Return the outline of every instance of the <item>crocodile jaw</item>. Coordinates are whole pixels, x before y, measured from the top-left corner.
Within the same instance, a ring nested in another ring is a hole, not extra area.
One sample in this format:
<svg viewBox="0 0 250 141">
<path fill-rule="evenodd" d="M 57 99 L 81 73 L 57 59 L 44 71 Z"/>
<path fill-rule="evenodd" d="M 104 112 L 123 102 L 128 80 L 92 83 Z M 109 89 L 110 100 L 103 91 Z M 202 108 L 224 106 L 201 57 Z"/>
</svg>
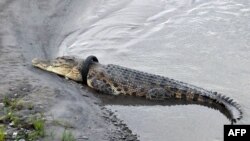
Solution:
<svg viewBox="0 0 250 141">
<path fill-rule="evenodd" d="M 59 57 L 51 61 L 43 60 L 35 58 L 32 60 L 32 64 L 33 66 L 41 69 L 47 71 L 52 72 L 65 77 L 66 78 L 68 78 L 78 82 L 82 81 L 81 75 L 80 72 L 77 61 L 71 58 L 70 59 L 66 57 Z"/>
<path fill-rule="evenodd" d="M 32 65 L 43 70 L 49 71 L 48 70 L 48 66 L 49 68 L 50 62 L 49 61 L 41 60 L 37 58 L 34 58 L 32 61 Z"/>
</svg>

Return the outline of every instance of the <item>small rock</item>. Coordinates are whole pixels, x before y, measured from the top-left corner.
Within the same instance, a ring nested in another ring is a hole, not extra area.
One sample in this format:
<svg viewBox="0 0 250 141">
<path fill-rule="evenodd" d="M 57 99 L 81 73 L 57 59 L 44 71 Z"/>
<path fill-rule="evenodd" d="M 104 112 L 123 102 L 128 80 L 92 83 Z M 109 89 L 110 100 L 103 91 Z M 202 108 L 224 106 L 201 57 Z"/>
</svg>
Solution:
<svg viewBox="0 0 250 141">
<path fill-rule="evenodd" d="M 113 119 L 112 117 L 111 122 L 117 122 L 117 121 L 114 117 Z"/>
<path fill-rule="evenodd" d="M 135 136 L 128 136 L 126 139 L 129 141 L 133 141 L 137 140 L 137 137 Z"/>
<path fill-rule="evenodd" d="M 82 94 L 82 96 L 86 97 L 90 97 L 87 95 Z"/>
<path fill-rule="evenodd" d="M 114 114 L 111 112 L 110 111 L 109 116 L 112 116 Z"/>
<path fill-rule="evenodd" d="M 15 92 L 14 97 L 17 97 L 19 95 L 16 93 Z"/>
<path fill-rule="evenodd" d="M 12 137 L 12 138 L 16 138 L 18 133 L 19 132 L 13 132 Z"/>
<path fill-rule="evenodd" d="M 11 88 L 8 90 L 13 91 L 15 90 L 15 88 Z"/>
<path fill-rule="evenodd" d="M 9 126 L 14 126 L 14 122 L 12 121 L 13 122 L 9 123 Z M 13 132 L 13 134 L 14 134 L 14 133 Z"/>
<path fill-rule="evenodd" d="M 121 139 L 125 140 L 126 138 L 127 137 L 124 136 L 120 137 Z"/>
<path fill-rule="evenodd" d="M 17 141 L 25 141 L 25 139 L 20 139 Z"/>
<path fill-rule="evenodd" d="M 80 137 L 79 138 L 79 139 L 83 139 L 87 140 L 90 139 L 86 136 L 82 136 Z"/>
<path fill-rule="evenodd" d="M 22 91 L 27 91 L 27 88 L 23 88 Z"/>
</svg>

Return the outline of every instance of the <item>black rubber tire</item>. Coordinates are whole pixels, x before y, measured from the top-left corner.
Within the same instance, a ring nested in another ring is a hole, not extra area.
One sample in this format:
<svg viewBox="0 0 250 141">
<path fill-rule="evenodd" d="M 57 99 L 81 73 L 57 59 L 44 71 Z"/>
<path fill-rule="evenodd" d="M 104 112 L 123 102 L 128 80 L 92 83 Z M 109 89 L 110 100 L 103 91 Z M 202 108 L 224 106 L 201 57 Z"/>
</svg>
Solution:
<svg viewBox="0 0 250 141">
<path fill-rule="evenodd" d="M 88 56 L 84 61 L 82 64 L 82 67 L 81 72 L 83 84 L 87 85 L 87 77 L 89 70 L 90 67 L 93 62 L 97 62 L 98 63 L 99 62 L 96 56 L 90 55 L 92 56 Z"/>
</svg>

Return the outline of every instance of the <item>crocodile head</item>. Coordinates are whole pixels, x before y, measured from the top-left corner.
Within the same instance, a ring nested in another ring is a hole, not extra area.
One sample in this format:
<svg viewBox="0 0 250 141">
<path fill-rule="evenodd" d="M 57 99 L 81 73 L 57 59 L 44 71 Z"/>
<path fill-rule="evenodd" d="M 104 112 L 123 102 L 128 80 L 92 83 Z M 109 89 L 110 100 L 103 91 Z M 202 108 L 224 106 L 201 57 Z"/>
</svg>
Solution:
<svg viewBox="0 0 250 141">
<path fill-rule="evenodd" d="M 80 63 L 83 61 L 74 57 L 62 56 L 64 57 L 58 57 L 55 59 L 50 61 L 48 60 L 43 60 L 35 58 L 32 61 L 32 65 L 43 70 L 49 71 L 73 80 L 78 82 L 82 81 L 82 79 L 80 71 Z"/>
</svg>

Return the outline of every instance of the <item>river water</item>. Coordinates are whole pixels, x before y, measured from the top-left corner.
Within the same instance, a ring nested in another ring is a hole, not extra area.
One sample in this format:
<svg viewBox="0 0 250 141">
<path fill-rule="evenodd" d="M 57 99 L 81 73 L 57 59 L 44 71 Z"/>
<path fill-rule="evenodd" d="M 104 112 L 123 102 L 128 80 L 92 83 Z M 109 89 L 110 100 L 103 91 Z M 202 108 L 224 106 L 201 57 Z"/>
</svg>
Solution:
<svg viewBox="0 0 250 141">
<path fill-rule="evenodd" d="M 201 87 L 206 89 L 220 92 L 232 98 L 240 104 L 244 112 L 243 119 L 238 123 L 243 124 L 250 124 L 250 97 L 249 93 L 250 85 L 250 0 L 130 0 L 102 0 L 100 1 L 86 0 L 84 6 L 70 4 L 76 8 L 65 20 L 72 23 L 67 25 L 68 33 L 60 44 L 57 56 L 68 55 L 74 55 L 83 58 L 89 55 L 96 55 L 102 64 L 117 64 L 131 68 L 165 76 Z M 174 141 L 184 140 L 193 141 L 219 141 L 223 140 L 223 125 L 230 123 L 225 116 L 218 111 L 207 107 L 196 105 L 179 105 L 175 106 L 147 105 L 141 104 L 137 105 L 121 104 L 107 104 L 107 107 L 116 113 L 139 137 L 143 141 L 163 141 L 167 140 Z"/>
</svg>

